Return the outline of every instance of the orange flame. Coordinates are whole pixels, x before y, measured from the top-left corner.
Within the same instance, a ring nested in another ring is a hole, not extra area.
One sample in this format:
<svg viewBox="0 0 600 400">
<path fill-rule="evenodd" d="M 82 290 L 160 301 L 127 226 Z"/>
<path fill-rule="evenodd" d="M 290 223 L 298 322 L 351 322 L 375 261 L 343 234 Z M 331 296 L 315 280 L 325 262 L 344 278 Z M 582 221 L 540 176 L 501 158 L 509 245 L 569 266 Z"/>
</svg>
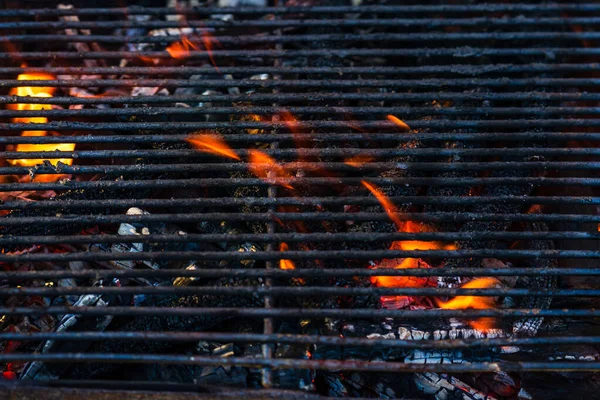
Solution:
<svg viewBox="0 0 600 400">
<path fill-rule="evenodd" d="M 305 157 L 301 149 L 310 147 L 309 141 L 306 140 L 301 130 L 297 125 L 299 122 L 297 118 L 287 110 L 282 110 L 279 114 L 279 118 L 283 121 L 290 131 L 291 131 L 296 149 L 298 149 L 298 161 L 302 161 Z"/>
<path fill-rule="evenodd" d="M 185 36 L 184 35 L 179 42 L 175 42 L 167 46 L 166 50 L 172 58 L 179 59 L 184 59 L 190 56 L 190 50 L 197 50 L 198 48 L 196 45 Z"/>
<path fill-rule="evenodd" d="M 205 133 L 201 134 L 194 134 L 185 140 L 198 150 L 211 154 L 231 158 L 236 160 L 240 160 L 240 157 L 236 154 L 234 150 L 229 147 L 223 139 L 223 138 L 214 134 Z"/>
<path fill-rule="evenodd" d="M 261 151 L 252 149 L 253 150 L 249 150 L 249 160 L 250 164 L 249 169 L 251 173 L 264 180 L 269 182 L 273 178 L 290 178 L 291 176 L 282 165 L 279 164 L 268 155 Z M 288 189 L 293 189 L 293 187 L 286 183 L 278 183 Z"/>
<path fill-rule="evenodd" d="M 398 230 L 403 232 L 404 230 L 405 221 L 402 221 L 399 216 L 399 212 L 397 208 L 378 187 L 364 180 L 360 182 L 376 197 L 376 198 L 382 206 L 390 219 L 395 223 Z"/>
<path fill-rule="evenodd" d="M 405 276 L 372 276 L 370 280 L 372 284 L 381 287 L 400 288 L 423 287 L 434 284 L 435 282 L 432 283 L 428 277 Z M 377 265 L 377 269 L 391 269 L 428 268 L 427 264 L 421 263 L 415 258 L 405 258 L 403 259 L 384 259 Z"/>
<path fill-rule="evenodd" d="M 181 60 L 189 57 L 192 50 L 202 50 L 194 41 L 194 38 L 189 38 L 186 36 L 182 36 L 181 40 L 170 44 L 166 49 L 166 50 L 172 58 Z M 203 32 L 201 38 L 203 46 L 207 53 L 213 66 L 218 70 L 213 54 L 214 43 L 218 43 L 214 37 L 207 32 Z"/>
<path fill-rule="evenodd" d="M 24 96 L 46 98 L 51 98 L 57 89 L 54 87 L 19 86 L 10 90 L 9 94 L 13 96 Z M 57 151 L 73 151 L 76 145 L 72 143 L 60 143 L 58 144 L 47 144 L 43 145 L 33 144 L 17 144 L 15 150 L 18 152 Z M 7 108 L 11 110 L 26 111 L 37 111 L 51 109 L 51 105 L 47 104 L 36 104 L 19 103 L 15 104 L 8 104 Z M 53 80 L 57 78 L 50 74 L 42 73 L 23 73 L 16 78 L 19 80 Z M 22 123 L 41 124 L 49 122 L 46 117 L 18 117 L 13 119 L 13 123 Z M 44 163 L 44 159 L 18 159 L 6 161 L 12 165 L 25 166 L 33 166 Z M 51 175 L 45 174 L 38 176 L 38 181 L 47 182 L 59 180 L 61 175 Z M 42 131 L 28 130 L 21 133 L 22 136 L 46 136 L 48 131 Z M 48 160 L 53 164 L 60 162 L 64 164 L 71 165 L 73 160 L 69 158 L 63 159 L 54 159 Z"/>
<path fill-rule="evenodd" d="M 291 270 L 295 269 L 295 265 L 292 260 L 286 259 L 281 259 L 280 262 L 280 269 L 287 270 Z M 280 246 L 280 252 L 284 252 L 289 250 L 289 247 L 287 243 L 281 241 Z"/>
<path fill-rule="evenodd" d="M 387 115 L 387 119 L 395 124 L 399 127 L 404 131 L 406 132 L 410 131 L 410 127 L 403 121 L 392 115 Z"/>
<path fill-rule="evenodd" d="M 345 164 L 353 167 L 358 168 L 368 163 L 373 161 L 375 158 L 371 156 L 360 155 L 356 155 L 356 156 L 349 157 L 344 160 Z"/>
<path fill-rule="evenodd" d="M 403 241 L 397 241 L 393 242 L 390 248 L 392 250 L 403 250 L 407 251 L 418 250 L 434 250 L 438 249 L 447 250 L 456 250 L 456 246 L 454 244 L 450 244 L 434 241 L 425 241 L 405 240 Z M 422 223 L 416 223 L 412 221 L 405 221 L 402 231 L 411 233 L 426 232 L 431 232 L 430 227 Z"/>
<path fill-rule="evenodd" d="M 484 309 L 495 308 L 496 306 L 494 298 L 489 296 L 458 296 L 453 299 L 446 302 L 437 300 L 439 307 L 443 309 Z M 461 286 L 461 288 L 472 289 L 482 289 L 496 287 L 500 285 L 498 279 L 490 277 L 483 278 L 477 278 Z M 472 327 L 480 331 L 486 332 L 494 327 L 494 318 L 480 318 L 480 319 L 468 322 Z"/>
</svg>

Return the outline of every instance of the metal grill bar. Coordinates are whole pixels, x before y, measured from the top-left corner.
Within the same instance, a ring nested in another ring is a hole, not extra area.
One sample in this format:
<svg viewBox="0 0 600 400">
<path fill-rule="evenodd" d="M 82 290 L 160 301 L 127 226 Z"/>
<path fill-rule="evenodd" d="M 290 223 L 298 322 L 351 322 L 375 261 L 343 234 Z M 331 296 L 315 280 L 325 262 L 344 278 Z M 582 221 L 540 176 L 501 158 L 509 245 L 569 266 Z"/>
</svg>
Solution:
<svg viewBox="0 0 600 400">
<path fill-rule="evenodd" d="M 184 23 L 177 21 L 98 21 L 60 22 L 54 21 L 32 22 L 0 22 L 0 29 L 122 29 L 139 28 L 156 29 L 190 27 L 202 30 L 208 28 L 257 27 L 273 29 L 295 27 L 323 27 L 335 25 L 341 27 L 403 27 L 410 28 L 415 27 L 431 29 L 451 26 L 470 27 L 536 27 L 541 26 L 566 27 L 574 25 L 589 26 L 596 26 L 600 24 L 600 17 L 546 17 L 532 18 L 528 17 L 504 18 L 476 17 L 472 18 L 446 18 L 442 19 L 428 18 L 397 18 L 375 19 L 371 18 L 357 19 L 292 19 L 270 20 L 239 20 L 234 22 L 217 20 L 188 20 Z"/>
<path fill-rule="evenodd" d="M 285 213 L 270 212 L 266 213 L 189 213 L 184 215 L 180 214 L 155 214 L 138 216 L 134 215 L 100 215 L 96 216 L 72 214 L 64 214 L 58 217 L 14 217 L 3 220 L 3 226 L 17 226 L 25 224 L 41 224 L 56 225 L 78 223 L 87 224 L 132 222 L 133 223 L 164 222 L 184 223 L 206 221 L 240 221 L 267 222 L 275 220 L 290 221 L 386 221 L 390 218 L 386 213 L 370 213 L 366 212 L 348 213 L 321 212 Z M 506 214 L 484 213 L 460 213 L 441 212 L 437 213 L 407 213 L 402 215 L 405 220 L 438 222 L 451 220 L 459 222 L 470 221 L 496 221 L 561 222 L 575 222 L 579 223 L 600 222 L 600 216 L 577 214 Z"/>
<path fill-rule="evenodd" d="M 421 258 L 426 257 L 449 258 L 506 258 L 510 259 L 529 258 L 588 258 L 593 259 L 600 258 L 600 251 L 586 250 L 481 250 L 414 250 L 410 251 L 394 250 L 375 250 L 357 251 L 337 250 L 304 252 L 290 251 L 285 253 L 285 258 L 292 260 L 339 260 L 343 259 L 366 260 L 392 258 Z M 212 260 L 261 260 L 266 261 L 282 259 L 282 253 L 277 251 L 247 252 L 180 252 L 165 251 L 160 252 L 101 253 L 83 252 L 40 254 L 0 255 L 0 262 L 50 262 L 88 261 L 143 260 L 172 260 L 191 261 L 199 259 Z"/>
<path fill-rule="evenodd" d="M 0 186 L 0 192 L 11 192 L 23 190 L 60 190 L 83 189 L 98 189 L 103 188 L 124 189 L 192 187 L 230 187 L 253 186 L 267 186 L 271 184 L 281 184 L 301 186 L 337 185 L 356 186 L 360 185 L 364 178 L 295 178 L 291 179 L 279 178 L 271 178 L 267 181 L 254 178 L 205 178 L 207 179 L 153 180 L 105 181 L 90 181 L 78 182 L 74 181 L 50 183 L 13 183 Z M 492 178 L 448 179 L 440 178 L 420 177 L 418 178 L 369 178 L 370 182 L 376 184 L 386 184 L 428 186 L 443 186 L 454 187 L 484 185 L 525 185 L 548 186 L 600 186 L 600 178 L 548 178 L 542 177 L 520 178 Z M 18 159 L 39 157 L 24 152 L 19 156 L 5 157 L 9 159 Z M 57 158 L 51 154 L 44 154 L 40 158 Z M 76 155 L 68 153 L 65 157 L 76 157 Z M 321 213 L 324 217 L 332 214 Z M 352 214 L 353 218 L 358 214 Z"/>
<path fill-rule="evenodd" d="M 577 47 L 571 48 L 552 47 L 550 48 L 470 48 L 466 49 L 446 48 L 411 49 L 386 48 L 366 49 L 353 48 L 340 50 L 334 49 L 318 50 L 314 49 L 292 50 L 213 50 L 209 53 L 205 51 L 191 51 L 185 56 L 190 60 L 205 60 L 209 61 L 211 57 L 216 58 L 254 58 L 258 57 L 275 58 L 320 57 L 338 57 L 343 58 L 352 56 L 375 57 L 458 57 L 469 58 L 487 56 L 507 57 L 526 56 L 547 57 L 549 53 L 558 56 L 595 56 L 600 55 L 600 48 Z M 82 53 L 58 51 L 56 52 L 17 52 L 10 54 L 13 58 L 25 60 L 46 60 L 50 58 L 70 60 L 80 60 L 85 59 L 96 60 L 100 59 L 135 60 L 145 57 L 156 59 L 172 59 L 171 54 L 166 51 L 149 51 L 139 52 L 117 51 L 98 51 Z"/>
<path fill-rule="evenodd" d="M 317 171 L 324 168 L 331 171 L 384 171 L 394 168 L 418 171 L 482 171 L 505 170 L 595 170 L 600 169 L 600 162 L 490 162 L 451 164 L 445 163 L 375 163 L 359 166 L 354 166 L 343 163 L 328 162 L 330 163 L 290 163 L 286 167 L 312 171 Z M 21 174 L 28 174 L 33 171 L 37 174 L 54 174 L 59 173 L 63 174 L 114 173 L 135 173 L 140 171 L 139 165 L 107 165 L 85 166 L 65 166 L 60 167 L 48 166 L 42 166 L 34 168 L 28 167 L 0 167 L 0 175 Z M 187 164 L 153 165 L 144 166 L 144 172 L 152 173 L 213 171 L 217 169 L 224 171 L 246 171 L 250 165 L 245 163 L 233 164 L 218 164 L 205 163 L 201 164 Z M 269 167 L 265 163 L 263 167 Z"/>
<path fill-rule="evenodd" d="M 406 340 L 373 338 L 369 339 L 321 335 L 263 334 L 240 334 L 205 332 L 91 332 L 37 332 L 33 333 L 25 332 L 2 332 L 0 338 L 4 340 L 32 341 L 43 340 L 71 341 L 106 340 L 145 340 L 193 342 L 204 340 L 232 342 L 281 343 L 298 344 L 317 344 L 343 346 L 359 346 L 369 348 L 382 346 L 390 348 L 435 349 L 469 348 L 507 346 L 528 346 L 574 344 L 600 344 L 600 337 L 592 336 L 541 337 L 533 338 L 496 338 L 474 339 L 434 340 Z"/>
<path fill-rule="evenodd" d="M 504 318 L 539 317 L 559 317 L 596 318 L 600 317 L 600 310 L 588 310 L 570 309 L 566 310 L 550 309 L 502 309 L 468 310 L 437 309 L 425 310 L 352 309 L 309 309 L 287 308 L 236 308 L 218 307 L 206 308 L 196 307 L 192 308 L 170 307 L 84 307 L 53 306 L 49 307 L 0 307 L 0 313 L 10 316 L 17 315 L 50 315 L 73 314 L 85 316 L 100 316 L 107 315 L 132 317 L 137 316 L 183 316 L 187 317 L 198 316 L 234 316 L 240 318 L 285 318 L 290 317 L 328 318 L 400 318 L 408 320 L 413 320 L 433 318 L 464 318 L 468 319 L 485 317 Z M 0 361 L 3 356 L 10 357 L 10 355 L 0 355 Z"/>
<path fill-rule="evenodd" d="M 234 14 L 261 15 L 266 14 L 292 14 L 296 13 L 309 14 L 338 13 L 366 13 L 393 14 L 415 12 L 421 13 L 440 12 L 455 12 L 459 13 L 470 12 L 523 12 L 532 11 L 536 12 L 575 11 L 586 12 L 599 11 L 600 7 L 595 3 L 555 3 L 529 4 L 491 3 L 489 4 L 471 4 L 467 5 L 447 4 L 425 5 L 371 5 L 351 6 L 275 7 L 235 7 L 203 8 L 197 7 L 191 8 L 181 7 L 175 8 L 161 7 L 141 7 L 89 8 L 57 9 L 44 8 L 40 9 L 10 9 L 0 10 L 0 16 L 11 17 L 23 16 L 27 17 L 73 15 L 87 15 L 91 16 L 106 15 L 153 15 L 157 16 L 166 15 L 191 15 Z"/>
<path fill-rule="evenodd" d="M 446 364 L 411 364 L 399 362 L 316 360 L 286 359 L 281 358 L 270 360 L 242 357 L 209 357 L 195 356 L 135 354 L 101 354 L 75 353 L 31 354 L 8 353 L 0 355 L 0 362 L 17 361 L 71 362 L 95 362 L 169 364 L 225 366 L 232 365 L 254 368 L 259 368 L 267 366 L 274 369 L 305 369 L 338 371 L 344 370 L 380 372 L 445 372 L 449 373 L 472 372 L 495 372 L 500 368 L 504 371 L 594 371 L 600 369 L 600 362 L 521 362 Z"/>
<path fill-rule="evenodd" d="M 377 199 L 365 197 L 312 197 L 298 198 L 288 197 L 275 199 L 261 198 L 208 198 L 186 199 L 133 199 L 129 200 L 117 199 L 95 200 L 58 200 L 50 202 L 8 201 L 0 203 L 0 209 L 17 210 L 25 209 L 96 208 L 162 207 L 182 207 L 219 206 L 223 207 L 245 205 L 265 206 L 274 205 L 301 205 L 305 206 L 326 205 L 345 205 L 349 204 L 366 205 L 378 205 Z M 449 198 L 437 196 L 425 197 L 406 196 L 390 198 L 396 204 L 415 204 L 420 205 L 437 204 L 442 200 L 448 204 L 457 205 L 496 204 L 516 204 L 527 205 L 531 204 L 550 205 L 562 204 L 585 205 L 595 205 L 600 204 L 600 197 L 594 197 L 537 196 L 519 197 L 504 196 L 492 197 L 488 196 L 468 197 L 455 197 Z"/>
<path fill-rule="evenodd" d="M 318 101 L 331 99 L 352 100 L 390 100 L 425 101 L 433 99 L 454 101 L 467 100 L 509 100 L 532 101 L 589 101 L 600 100 L 600 94 L 594 93 L 545 93 L 532 91 L 525 93 L 470 93 L 448 92 L 422 93 L 289 93 L 267 94 L 257 93 L 249 95 L 195 95 L 181 96 L 177 95 L 169 96 L 119 96 L 100 98 L 66 97 L 54 97 L 50 98 L 13 96 L 0 96 L 0 103 L 11 104 L 19 103 L 32 104 L 59 104 L 63 105 L 80 104 L 123 104 L 127 103 L 142 104 L 187 102 L 234 101 L 276 102 L 305 101 Z"/>
<path fill-rule="evenodd" d="M 257 36 L 253 35 L 227 36 L 222 35 L 208 36 L 204 40 L 214 44 L 247 44 L 292 43 L 312 41 L 349 42 L 377 41 L 384 40 L 388 42 L 399 41 L 421 42 L 432 41 L 470 41 L 493 40 L 555 40 L 559 39 L 582 40 L 600 40 L 600 33 L 592 32 L 494 32 L 492 33 L 435 33 L 403 34 L 385 33 L 356 35 L 352 34 L 326 34 L 304 35 L 300 34 L 283 36 L 271 35 Z M 87 43 L 91 42 L 112 43 L 152 43 L 167 44 L 187 35 L 122 37 L 111 35 L 77 35 L 69 36 L 48 34 L 44 35 L 28 34 L 30 35 L 8 35 L 3 39 L 12 42 L 34 42 L 42 40 L 71 43 L 76 42 Z"/>
<path fill-rule="evenodd" d="M 0 123 L 0 129 L 5 131 L 39 130 L 61 130 L 65 131 L 82 130 L 92 131 L 113 130 L 132 130 L 136 129 L 153 130 L 191 130 L 237 128 L 253 129 L 268 128 L 274 129 L 335 128 L 345 128 L 352 127 L 369 129 L 386 128 L 394 128 L 393 124 L 385 122 L 345 121 L 308 121 L 296 123 L 270 122 L 138 122 L 121 123 L 117 122 L 104 123 L 100 122 L 94 123 L 86 122 L 56 121 L 55 122 L 31 124 L 27 123 Z M 575 128 L 586 127 L 595 128 L 600 127 L 600 121 L 596 119 L 515 119 L 511 120 L 407 120 L 403 121 L 414 129 L 431 128 L 455 129 L 460 128 L 514 128 L 518 129 L 537 128 Z M 477 151 L 477 149 L 463 149 L 468 150 Z"/>
<path fill-rule="evenodd" d="M 323 287 L 272 287 L 264 286 L 242 287 L 148 287 L 141 286 L 137 287 L 83 287 L 35 288 L 0 288 L 0 297 L 27 295 L 32 296 L 57 296 L 95 294 L 108 295 L 134 295 L 139 294 L 162 295 L 170 294 L 185 295 L 215 295 L 238 296 L 284 296 L 288 295 L 299 296 L 356 296 L 373 295 L 377 296 L 394 295 L 443 297 L 448 296 L 479 296 L 492 297 L 497 296 L 532 297 L 579 297 L 583 296 L 592 297 L 600 296 L 600 290 L 587 289 L 577 290 L 556 289 L 552 290 L 504 289 L 458 289 L 436 288 L 357 288 Z"/>
<path fill-rule="evenodd" d="M 430 107 L 307 107 L 298 106 L 282 107 L 265 107 L 211 107 L 199 108 L 165 107 L 129 109 L 95 109 L 73 110 L 0 110 L 0 117 L 90 117 L 113 116 L 158 116 L 166 114 L 173 116 L 184 115 L 201 115 L 212 114 L 245 115 L 251 114 L 264 115 L 271 115 L 286 111 L 299 115 L 308 114 L 328 114 L 333 116 L 346 115 L 384 115 L 392 113 L 409 116 L 425 115 L 438 116 L 470 115 L 479 116 L 507 116 L 518 115 L 542 117 L 550 116 L 589 115 L 600 115 L 600 108 L 588 107 L 523 107 L 467 108 L 451 107 L 438 109 Z M 348 125 L 353 122 L 349 121 Z"/>
<path fill-rule="evenodd" d="M 398 75 L 407 74 L 449 73 L 460 75 L 476 75 L 500 73 L 566 72 L 592 71 L 598 68 L 600 63 L 552 64 L 534 63 L 521 65 L 517 64 L 503 64 L 469 65 L 460 64 L 448 65 L 429 65 L 409 67 L 404 66 L 392 67 L 379 67 L 375 66 L 367 67 L 291 67 L 287 66 L 277 67 L 267 66 L 219 67 L 220 73 L 225 74 L 241 73 L 245 74 L 276 73 L 280 75 L 293 74 L 368 74 Z M 22 73 L 43 71 L 47 73 L 58 74 L 89 75 L 93 74 L 110 75 L 116 74 L 155 75 L 191 75 L 216 72 L 213 66 L 208 67 L 180 66 L 175 67 L 165 66 L 158 67 L 136 66 L 134 67 L 46 67 L 42 69 L 33 67 L 0 67 L 0 75 L 15 75 Z M 103 98 L 103 100 L 111 100 L 111 98 Z"/>
<path fill-rule="evenodd" d="M 247 241 L 252 243 L 301 242 L 324 242 L 363 241 L 370 242 L 408 240 L 431 241 L 442 240 L 446 241 L 463 240 L 560 240 L 589 240 L 600 239 L 600 232 L 555 231 L 549 232 L 531 232 L 527 231 L 513 232 L 478 231 L 477 233 L 457 232 L 401 233 L 341 233 L 334 235 L 323 233 L 306 233 L 240 234 L 234 236 L 222 234 L 150 235 L 88 235 L 44 236 L 28 236 L 0 237 L 0 245 L 50 244 L 129 243 L 183 243 L 187 242 L 242 243 Z"/>
<path fill-rule="evenodd" d="M 191 277 L 207 278 L 216 277 L 262 277 L 267 276 L 285 279 L 300 277 L 342 277 L 365 276 L 416 276 L 421 277 L 454 276 L 464 277 L 483 276 L 600 276 L 600 268 L 539 268 L 535 269 L 527 268 L 504 268 L 500 269 L 488 268 L 454 268 L 432 269 L 367 269 L 363 268 L 333 269 L 312 269 L 282 270 L 278 269 L 264 270 L 224 269 L 180 270 L 93 270 L 71 271 L 64 270 L 54 271 L 0 271 L 0 278 L 7 280 L 53 279 L 76 278 L 131 278 L 135 277 L 156 278 Z"/>
</svg>

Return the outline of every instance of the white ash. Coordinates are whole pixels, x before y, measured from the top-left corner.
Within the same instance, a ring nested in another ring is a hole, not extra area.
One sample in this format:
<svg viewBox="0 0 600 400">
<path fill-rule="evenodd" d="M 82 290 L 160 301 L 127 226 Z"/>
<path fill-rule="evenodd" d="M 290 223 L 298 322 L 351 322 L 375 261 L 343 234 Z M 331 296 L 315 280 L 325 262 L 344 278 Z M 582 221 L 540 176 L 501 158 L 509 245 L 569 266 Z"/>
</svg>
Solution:
<svg viewBox="0 0 600 400">
<path fill-rule="evenodd" d="M 149 227 L 144 225 L 138 226 L 128 223 L 121 223 L 118 229 L 118 234 L 125 236 L 144 236 L 152 234 Z M 112 260 L 110 263 L 122 269 L 132 269 L 137 265 L 142 265 L 150 268 L 156 270 L 160 269 L 160 265 L 155 262 L 148 260 L 132 261 L 134 260 Z M 117 253 L 140 252 L 144 252 L 144 243 L 116 243 L 111 246 L 111 251 Z M 149 213 L 136 207 L 132 207 L 126 213 L 126 215 L 149 215 Z M 184 236 L 186 233 L 182 231 L 174 232 Z"/>
<path fill-rule="evenodd" d="M 463 357 L 463 353 L 459 350 L 450 349 L 448 350 L 429 350 L 425 351 L 419 350 L 412 350 L 410 355 L 405 358 L 404 362 L 408 364 L 461 364 L 466 362 Z"/>
<path fill-rule="evenodd" d="M 426 395 L 431 396 L 437 400 L 454 400 L 458 399 L 467 400 L 496 400 L 496 398 L 479 391 L 454 377 L 445 374 L 429 373 L 415 373 L 413 376 L 413 381 L 420 392 Z"/>
<path fill-rule="evenodd" d="M 526 389 L 521 388 L 517 396 L 519 400 L 533 400 L 533 396 L 525 390 Z"/>
<path fill-rule="evenodd" d="M 261 7 L 265 7 L 267 4 L 266 0 L 219 0 L 218 2 L 218 6 L 221 7 L 244 7 L 248 6 Z"/>
<path fill-rule="evenodd" d="M 44 362 L 39 361 L 35 361 L 28 364 L 23 371 L 20 377 L 21 380 L 56 380 L 60 378 L 48 370 Z M 101 307 L 109 305 L 103 300 L 101 295 L 93 295 L 82 295 L 73 305 L 73 307 Z M 64 332 L 75 326 L 82 316 L 75 314 L 58 315 L 59 321 L 54 332 Z M 103 332 L 113 319 L 112 315 L 107 315 L 99 319 L 95 329 Z M 55 341 L 53 340 L 47 340 L 40 345 L 41 349 L 37 349 L 43 353 L 47 353 L 51 351 Z"/>
</svg>

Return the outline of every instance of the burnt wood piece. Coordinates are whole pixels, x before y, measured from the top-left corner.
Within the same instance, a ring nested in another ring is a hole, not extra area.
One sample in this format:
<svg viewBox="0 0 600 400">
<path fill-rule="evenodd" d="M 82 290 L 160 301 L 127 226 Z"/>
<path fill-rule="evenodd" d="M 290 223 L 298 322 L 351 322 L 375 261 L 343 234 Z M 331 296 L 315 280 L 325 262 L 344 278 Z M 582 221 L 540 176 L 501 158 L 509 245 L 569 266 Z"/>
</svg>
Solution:
<svg viewBox="0 0 600 400">
<path fill-rule="evenodd" d="M 200 316 L 190 317 L 172 316 L 158 317 L 145 316 L 134 318 L 124 322 L 121 326 L 111 326 L 112 330 L 128 332 L 139 331 L 178 331 L 182 332 L 191 331 L 202 331 L 210 329 L 234 317 L 230 316 Z M 188 308 L 197 307 L 229 307 L 248 308 L 265 306 L 262 298 L 257 296 L 247 297 L 202 295 L 203 296 L 185 296 L 178 298 L 173 298 L 160 306 L 173 308 L 184 307 Z M 175 346 L 172 342 L 156 341 L 104 341 L 96 343 L 90 347 L 89 352 L 94 353 L 124 353 L 149 354 L 166 353 Z M 113 364 L 88 363 L 75 365 L 69 375 L 72 379 L 113 378 L 120 375 L 114 375 L 120 366 Z M 214 281 L 213 286 L 257 286 L 261 283 L 256 279 L 240 279 L 222 278 Z M 128 365 L 127 369 L 134 369 Z"/>
</svg>

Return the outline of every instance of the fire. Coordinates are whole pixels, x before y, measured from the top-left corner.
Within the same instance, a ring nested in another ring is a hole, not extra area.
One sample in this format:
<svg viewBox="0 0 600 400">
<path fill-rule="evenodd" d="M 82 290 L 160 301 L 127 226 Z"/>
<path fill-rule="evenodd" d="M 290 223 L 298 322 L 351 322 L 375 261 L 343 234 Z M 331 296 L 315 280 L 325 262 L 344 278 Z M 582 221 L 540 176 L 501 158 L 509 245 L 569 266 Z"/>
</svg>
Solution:
<svg viewBox="0 0 600 400">
<path fill-rule="evenodd" d="M 406 132 L 410 131 L 410 127 L 403 121 L 392 115 L 387 115 L 387 119 L 395 124 L 399 127 L 404 131 Z"/>
<path fill-rule="evenodd" d="M 167 46 L 166 50 L 172 58 L 181 60 L 189 57 L 192 50 L 202 50 L 195 38 L 190 38 L 186 36 L 182 36 L 181 40 L 173 43 Z M 201 42 L 208 55 L 213 66 L 218 70 L 213 54 L 213 48 L 215 43 L 219 44 L 214 37 L 207 32 L 203 32 L 201 36 Z"/>
<path fill-rule="evenodd" d="M 292 260 L 286 259 L 281 259 L 280 262 L 280 269 L 285 270 L 291 270 L 295 269 L 295 265 Z M 289 247 L 287 243 L 281 241 L 280 246 L 280 250 L 281 252 L 288 251 Z"/>
<path fill-rule="evenodd" d="M 350 157 L 349 157 L 344 160 L 344 163 L 348 165 L 353 167 L 358 168 L 374 160 L 374 157 L 362 155 L 358 155 Z"/>
<path fill-rule="evenodd" d="M 291 176 L 282 165 L 278 163 L 265 153 L 258 150 L 249 150 L 249 171 L 263 180 L 268 181 L 272 178 L 291 178 Z M 293 189 L 293 187 L 286 183 L 279 183 L 284 187 L 288 189 Z"/>
<path fill-rule="evenodd" d="M 397 208 L 378 187 L 368 182 L 363 180 L 362 183 L 376 198 L 380 203 L 384 209 L 388 216 L 396 225 L 396 226 L 399 231 L 404 231 L 404 227 L 405 221 L 401 220 L 399 216 L 399 212 Z"/>
<path fill-rule="evenodd" d="M 205 133 L 195 134 L 185 140 L 198 150 L 211 154 L 231 158 L 238 161 L 241 159 L 234 150 L 230 148 L 220 136 L 214 134 Z"/>
<path fill-rule="evenodd" d="M 445 302 L 439 300 L 437 301 L 440 308 L 445 309 L 487 309 L 496 307 L 495 300 L 493 297 L 487 296 L 458 296 L 453 299 Z M 477 278 L 461 286 L 462 288 L 471 289 L 482 289 L 502 286 L 501 285 L 497 278 L 487 277 L 485 278 Z M 493 328 L 494 324 L 494 318 L 480 318 L 480 319 L 468 322 L 475 329 L 485 332 Z"/>
<path fill-rule="evenodd" d="M 190 50 L 198 50 L 198 46 L 197 46 L 191 41 L 187 37 L 183 36 L 180 42 L 175 42 L 169 45 L 166 50 L 172 58 L 179 59 L 184 59 L 190 56 Z"/>
<path fill-rule="evenodd" d="M 432 285 L 438 285 L 427 277 L 403 276 L 374 276 L 370 278 L 372 284 L 380 287 L 399 288 L 407 288 L 431 286 Z M 429 268 L 427 264 L 415 258 L 406 258 L 402 259 L 384 259 L 377 265 L 377 269 L 388 269 Z"/>
<path fill-rule="evenodd" d="M 10 90 L 9 94 L 13 96 L 51 98 L 57 89 L 53 87 L 44 87 L 20 86 Z M 73 151 L 76 145 L 72 143 L 60 143 L 58 144 L 47 144 L 43 145 L 33 144 L 20 144 L 16 145 L 15 151 L 22 152 L 55 151 Z M 8 109 L 22 111 L 37 111 L 51 109 L 51 105 L 45 104 L 36 104 L 19 103 L 6 105 Z M 17 79 L 25 81 L 30 80 L 53 80 L 57 78 L 53 75 L 42 73 L 25 73 L 19 75 Z M 18 159 L 16 160 L 7 160 L 8 163 L 18 166 L 33 166 L 44 163 L 44 159 Z M 33 124 L 48 123 L 47 117 L 18 117 L 13 119 L 13 123 L 29 123 Z M 48 131 L 40 131 L 28 130 L 21 133 L 22 136 L 46 136 Z M 38 181 L 48 182 L 58 180 L 61 175 L 39 175 Z M 71 165 L 73 160 L 69 158 L 63 159 L 54 159 L 48 160 L 53 164 L 60 162 L 64 164 Z"/>
<path fill-rule="evenodd" d="M 414 233 L 431 231 L 430 227 L 422 223 L 401 220 L 399 216 L 399 211 L 389 198 L 376 186 L 366 181 L 362 181 L 363 185 L 370 190 L 385 210 L 390 219 L 394 222 L 399 232 L 405 232 Z M 436 282 L 426 277 L 394 276 L 375 276 L 370 279 L 372 284 L 381 287 L 393 287 L 397 288 L 437 286 Z M 432 250 L 441 249 L 448 250 L 455 249 L 455 245 L 432 241 L 402 240 L 404 241 L 395 241 L 391 244 L 390 249 L 395 250 L 411 251 L 418 250 Z M 396 269 L 419 268 L 429 268 L 429 265 L 417 258 L 406 258 L 402 259 L 386 259 L 381 261 L 376 268 L 392 268 Z M 382 304 L 387 308 L 402 308 L 413 303 L 416 299 L 406 296 L 382 296 L 380 299 Z"/>
<path fill-rule="evenodd" d="M 439 249 L 444 250 L 455 250 L 456 246 L 453 244 L 448 244 L 435 241 L 431 242 L 423 241 L 406 240 L 402 241 L 397 241 L 393 242 L 390 248 L 392 250 L 403 250 L 407 251 L 420 250 L 435 250 Z M 405 221 L 402 231 L 411 233 L 426 232 L 431 232 L 430 227 L 424 224 L 411 221 Z"/>
</svg>

